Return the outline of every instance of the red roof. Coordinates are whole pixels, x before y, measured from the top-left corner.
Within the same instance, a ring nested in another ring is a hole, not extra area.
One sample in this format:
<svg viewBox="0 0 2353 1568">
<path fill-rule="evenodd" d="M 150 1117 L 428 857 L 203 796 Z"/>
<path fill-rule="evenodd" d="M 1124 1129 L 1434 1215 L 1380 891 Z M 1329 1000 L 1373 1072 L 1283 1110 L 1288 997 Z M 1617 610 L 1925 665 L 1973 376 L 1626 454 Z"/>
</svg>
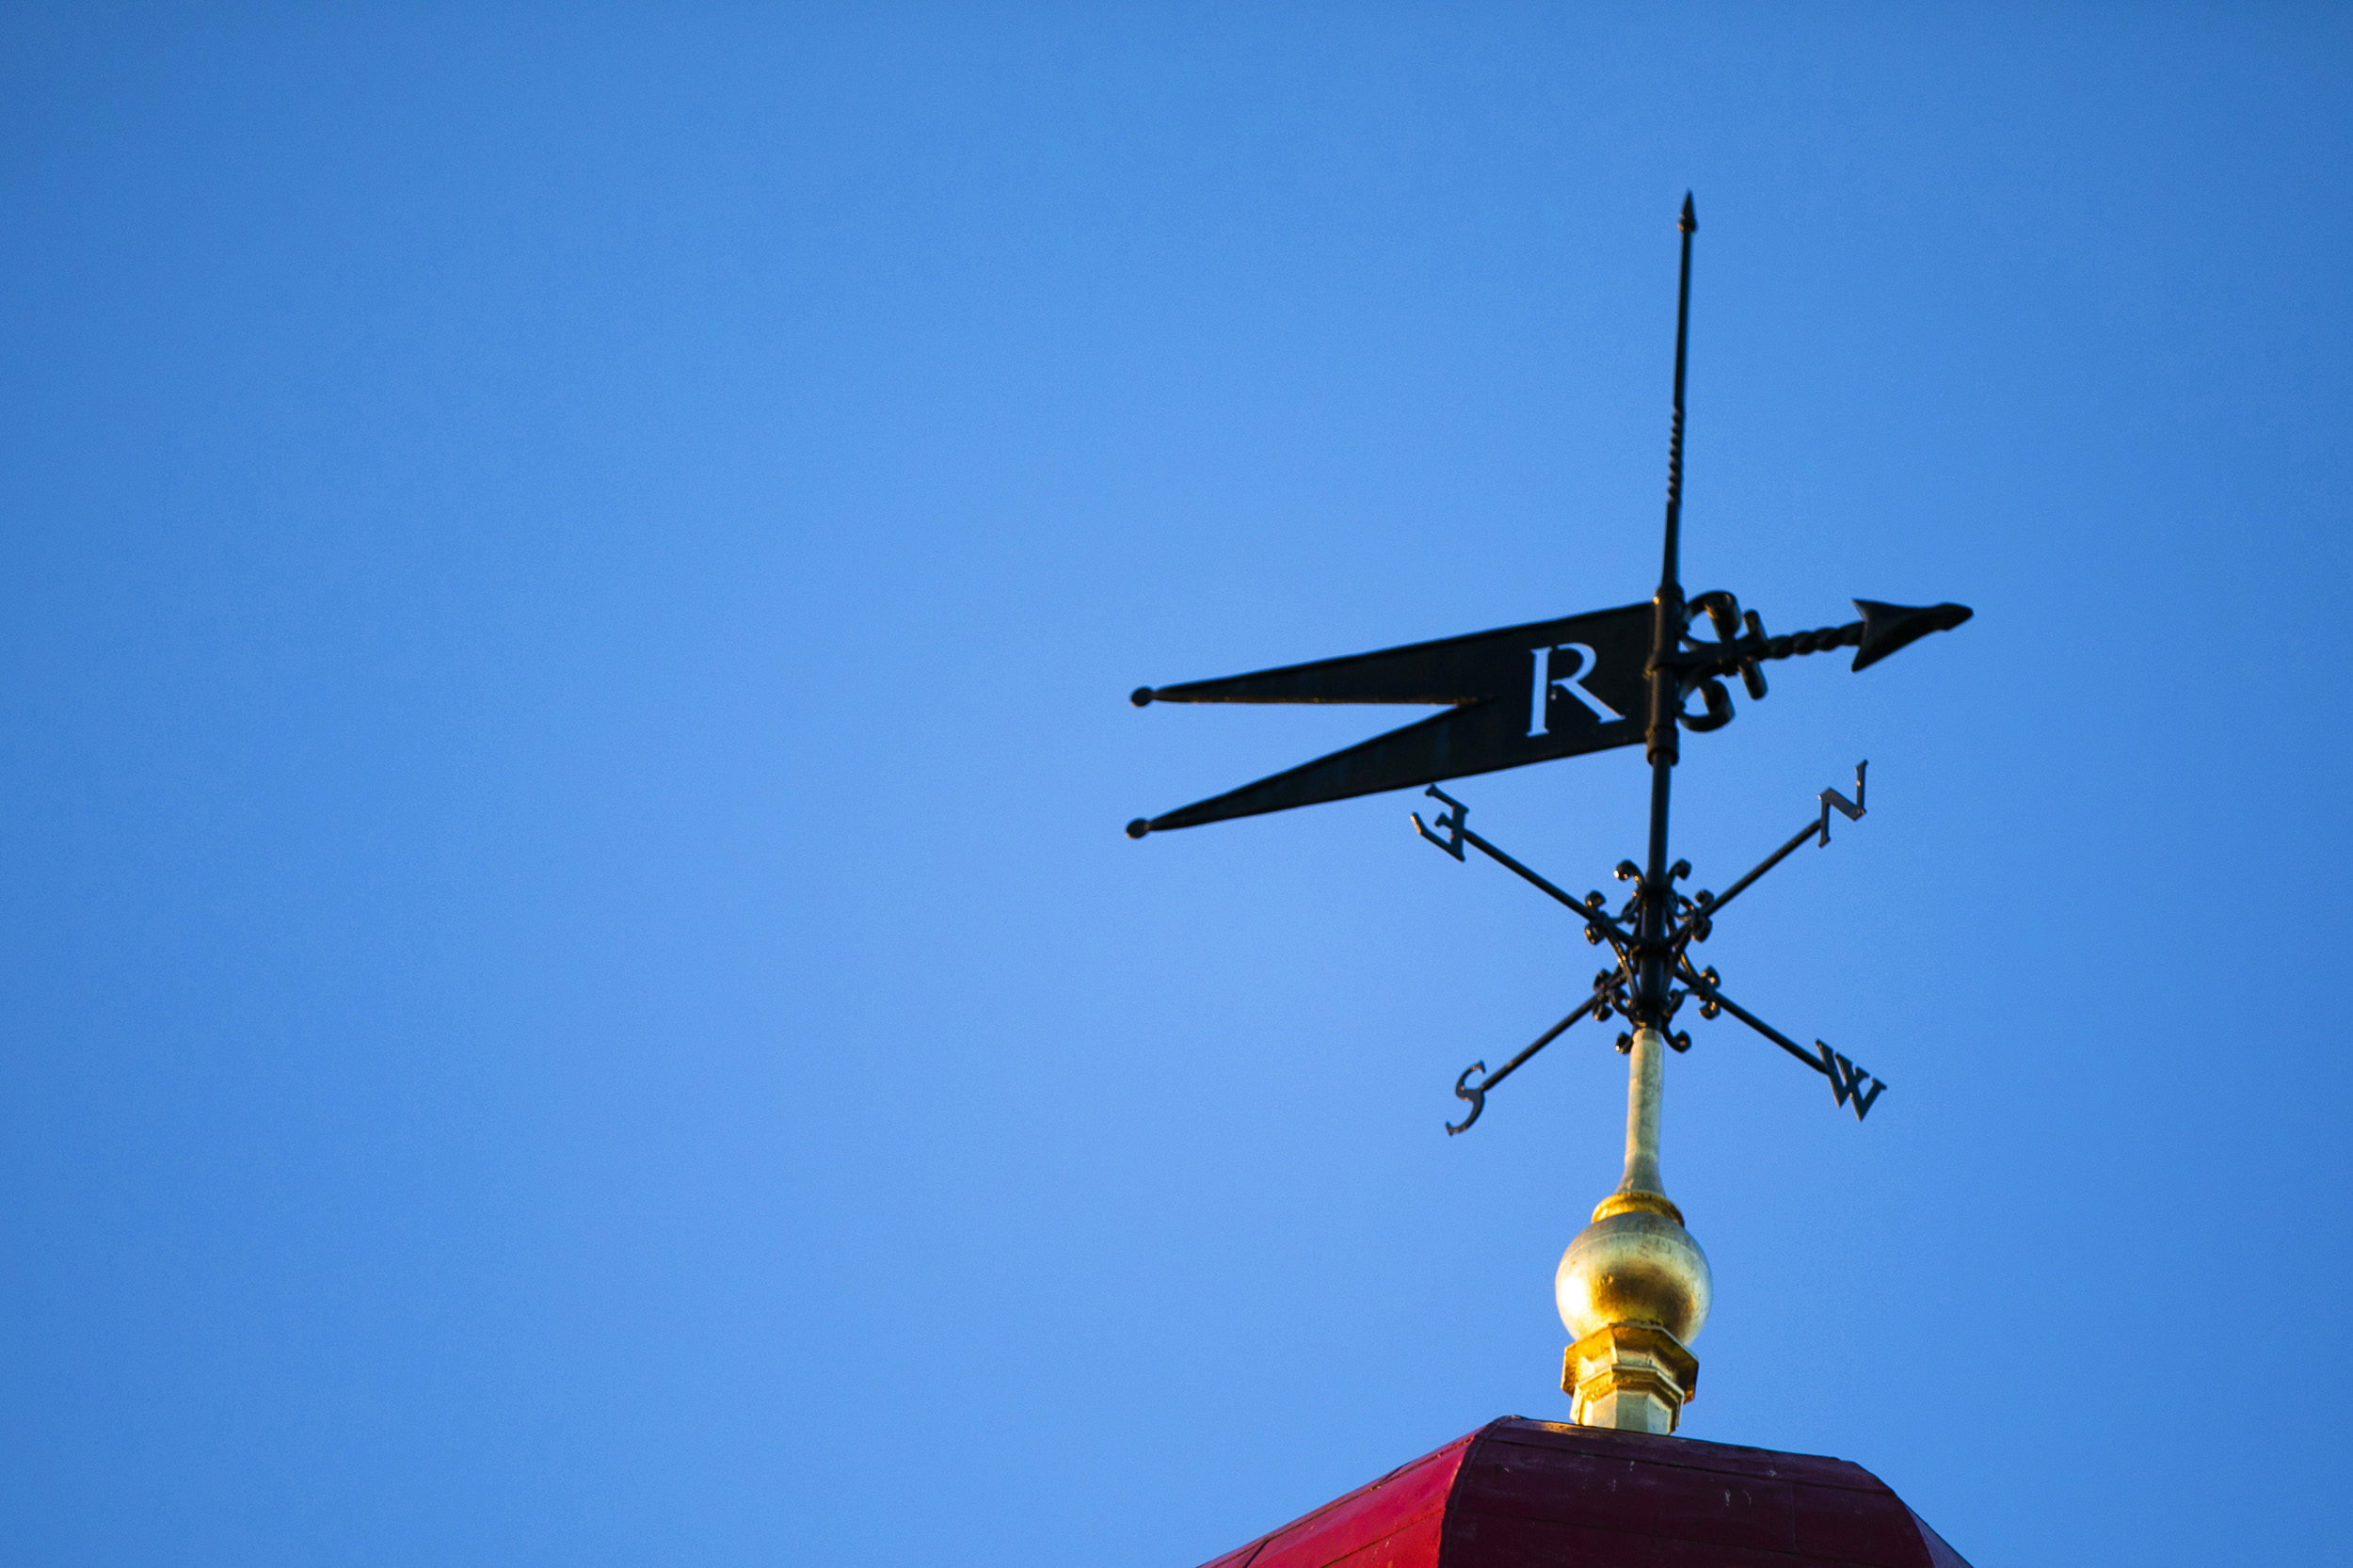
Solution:
<svg viewBox="0 0 2353 1568">
<path fill-rule="evenodd" d="M 1877 1477 L 1843 1460 L 1507 1417 L 1499 1419 L 1212 1562 L 1208 1568 L 1968 1568 L 1964 1562 Z"/>
</svg>

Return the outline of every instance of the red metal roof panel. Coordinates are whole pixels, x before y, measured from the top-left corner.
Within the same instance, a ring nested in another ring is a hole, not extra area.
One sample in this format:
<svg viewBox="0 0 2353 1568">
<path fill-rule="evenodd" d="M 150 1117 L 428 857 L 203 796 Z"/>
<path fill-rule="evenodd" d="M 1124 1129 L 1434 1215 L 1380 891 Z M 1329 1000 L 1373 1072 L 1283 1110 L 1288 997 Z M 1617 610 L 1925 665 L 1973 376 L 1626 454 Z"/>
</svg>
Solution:
<svg viewBox="0 0 2353 1568">
<path fill-rule="evenodd" d="M 1968 1568 L 1965 1562 L 1869 1471 L 1837 1459 L 1505 1417 L 1214 1561 L 1209 1568 Z"/>
<path fill-rule="evenodd" d="M 1463 1455 L 1478 1434 L 1472 1433 L 1411 1463 L 1212 1563 L 1212 1568 L 1435 1568 L 1441 1523 Z"/>
</svg>

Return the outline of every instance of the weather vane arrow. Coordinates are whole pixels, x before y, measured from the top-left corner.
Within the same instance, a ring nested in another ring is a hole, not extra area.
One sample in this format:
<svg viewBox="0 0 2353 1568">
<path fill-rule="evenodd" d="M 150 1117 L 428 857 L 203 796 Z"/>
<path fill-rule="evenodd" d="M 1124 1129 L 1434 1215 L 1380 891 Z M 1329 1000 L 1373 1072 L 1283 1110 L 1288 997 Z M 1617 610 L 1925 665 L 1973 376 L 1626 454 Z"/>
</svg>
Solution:
<svg viewBox="0 0 2353 1568">
<path fill-rule="evenodd" d="M 1767 696 L 1766 663 L 1851 647 L 1853 670 L 1863 670 L 1927 635 L 1961 626 L 1973 613 L 1958 603 L 1918 607 L 1856 599 L 1857 621 L 1775 636 L 1728 591 L 1684 596 L 1679 562 L 1688 328 L 1695 210 L 1688 193 L 1678 223 L 1682 237 L 1664 545 L 1659 585 L 1650 601 L 1223 679 L 1135 690 L 1131 702 L 1343 703 L 1441 706 L 1449 711 L 1206 800 L 1127 824 L 1131 837 L 1420 785 L 1449 808 L 1431 828 L 1416 814 L 1415 830 L 1458 860 L 1472 846 L 1576 912 L 1590 941 L 1610 946 L 1618 964 L 1596 976 L 1588 1000 L 1494 1074 L 1477 1064 L 1458 1080 L 1455 1094 L 1472 1106 L 1457 1133 L 1478 1118 L 1487 1092 L 1579 1018 L 1621 1016 L 1684 1049 L 1689 1037 L 1670 1031 L 1681 1003 L 1695 997 L 1705 1017 L 1730 1014 L 1830 1080 L 1836 1103 L 1864 1116 L 1885 1085 L 1825 1045 L 1804 1048 L 1723 995 L 1715 969 L 1695 968 L 1688 948 L 1707 938 L 1722 907 L 1811 837 L 1827 845 L 1831 812 L 1862 817 L 1864 767 L 1857 766 L 1855 800 L 1823 790 L 1818 818 L 1720 896 L 1676 890 L 1689 865 L 1667 860 L 1672 770 L 1679 759 L 1678 732 L 1720 729 L 1736 715 L 1727 681 L 1737 677 L 1751 701 Z M 1642 743 L 1653 775 L 1645 863 L 1621 862 L 1618 876 L 1636 885 L 1625 907 L 1611 914 L 1599 892 L 1573 898 L 1466 827 L 1467 808 L 1433 787 L 1442 781 Z"/>
<path fill-rule="evenodd" d="M 1654 607 L 1645 603 L 1239 676 L 1134 691 L 1130 702 L 1445 705 L 1452 710 L 1207 800 L 1128 824 L 1129 837 L 1421 785 L 1644 742 Z M 1842 626 L 1769 638 L 1753 611 L 1743 618 L 1730 594 L 1709 593 L 1690 602 L 1729 624 L 1729 636 L 1680 647 L 1666 663 L 1706 705 L 1700 714 L 1680 714 L 1684 728 L 1706 731 L 1729 722 L 1733 710 L 1718 677 L 1740 675 L 1753 697 L 1766 695 L 1759 663 L 1849 647 L 1857 648 L 1851 668 L 1865 668 L 1922 636 L 1961 624 L 1972 612 L 1953 603 L 1923 608 L 1856 600 L 1862 618 Z"/>
</svg>

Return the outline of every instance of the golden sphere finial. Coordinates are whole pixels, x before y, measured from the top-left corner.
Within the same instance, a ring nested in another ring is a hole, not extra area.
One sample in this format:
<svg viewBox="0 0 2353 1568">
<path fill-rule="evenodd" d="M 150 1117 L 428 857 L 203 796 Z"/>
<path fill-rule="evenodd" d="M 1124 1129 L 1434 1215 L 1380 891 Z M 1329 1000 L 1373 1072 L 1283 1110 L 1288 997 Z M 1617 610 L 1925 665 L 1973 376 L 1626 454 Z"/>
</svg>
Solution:
<svg viewBox="0 0 2353 1568">
<path fill-rule="evenodd" d="M 1685 1228 L 1674 1207 L 1658 1194 L 1619 1192 L 1604 1202 L 1595 1218 L 1565 1249 L 1556 1275 L 1556 1301 L 1562 1321 L 1576 1339 L 1605 1326 L 1630 1322 L 1663 1329 L 1688 1346 L 1703 1328 L 1711 1304 L 1712 1278 L 1704 1251 Z"/>
</svg>

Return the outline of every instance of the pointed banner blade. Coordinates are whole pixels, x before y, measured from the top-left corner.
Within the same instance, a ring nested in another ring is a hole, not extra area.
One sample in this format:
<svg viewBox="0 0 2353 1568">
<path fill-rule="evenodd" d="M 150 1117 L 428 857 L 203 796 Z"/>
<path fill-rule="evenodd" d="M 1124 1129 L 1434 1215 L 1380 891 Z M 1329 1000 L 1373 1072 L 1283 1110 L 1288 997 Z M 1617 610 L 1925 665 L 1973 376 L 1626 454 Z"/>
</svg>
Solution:
<svg viewBox="0 0 2353 1568">
<path fill-rule="evenodd" d="M 1215 797 L 1129 825 L 1130 836 L 1311 805 L 1629 744 L 1642 740 L 1652 607 L 1638 605 L 1225 679 L 1136 692 L 1133 701 L 1448 704 L 1455 709 Z"/>
<path fill-rule="evenodd" d="M 1154 701 L 1460 705 L 1533 693 L 1533 657 L 1538 651 L 1582 646 L 1593 649 L 1596 662 L 1581 669 L 1556 672 L 1592 690 L 1625 699 L 1609 703 L 1623 712 L 1642 701 L 1651 608 L 1645 603 L 1225 678 L 1137 691 L 1130 699 L 1139 707 Z"/>
<path fill-rule="evenodd" d="M 1948 602 L 1929 607 L 1911 607 L 1858 599 L 1852 601 L 1863 616 L 1863 634 L 1850 668 L 1858 671 L 1884 658 L 1926 635 L 1956 628 L 1973 616 L 1970 607 Z"/>
<path fill-rule="evenodd" d="M 1128 826 L 1130 837 L 1373 793 L 1639 743 L 1644 738 L 1641 727 L 1630 716 L 1603 725 L 1589 718 L 1567 733 L 1528 737 L 1525 712 L 1500 701 L 1465 705 L 1218 796 Z"/>
</svg>

